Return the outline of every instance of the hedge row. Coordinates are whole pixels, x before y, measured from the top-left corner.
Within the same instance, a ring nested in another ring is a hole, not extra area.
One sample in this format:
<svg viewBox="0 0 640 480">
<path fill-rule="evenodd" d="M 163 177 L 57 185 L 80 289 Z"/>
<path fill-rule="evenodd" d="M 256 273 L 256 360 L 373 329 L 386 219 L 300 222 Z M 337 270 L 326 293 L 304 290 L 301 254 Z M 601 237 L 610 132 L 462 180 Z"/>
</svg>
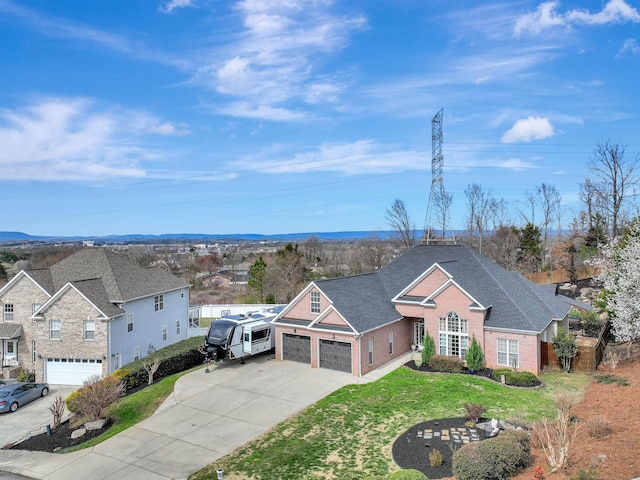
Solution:
<svg viewBox="0 0 640 480">
<path fill-rule="evenodd" d="M 429 360 L 429 366 L 435 370 L 440 372 L 453 373 L 461 373 L 464 365 L 463 361 L 458 357 L 454 356 L 438 355 L 433 355 Z"/>
<path fill-rule="evenodd" d="M 504 375 L 506 384 L 514 386 L 519 386 L 526 387 L 534 385 L 538 382 L 538 379 L 533 373 L 525 371 L 519 372 L 515 372 L 508 368 L 503 368 L 499 369 L 495 369 L 493 372 L 493 379 L 501 383 L 501 376 Z"/>
<path fill-rule="evenodd" d="M 127 390 L 135 388 L 148 383 L 148 374 L 144 367 L 145 364 L 154 362 L 156 358 L 160 359 L 160 364 L 157 370 L 154 374 L 154 381 L 159 379 L 191 368 L 200 365 L 204 362 L 205 356 L 197 350 L 204 344 L 204 336 L 199 336 L 183 340 L 163 348 L 140 359 L 130 363 L 115 371 L 113 375 L 124 382 Z"/>
<path fill-rule="evenodd" d="M 507 480 L 529 465 L 530 455 L 529 435 L 521 430 L 508 430 L 500 433 L 497 437 L 478 442 L 468 444 L 460 448 L 454 453 L 452 467 L 454 476 L 458 480 Z"/>
</svg>

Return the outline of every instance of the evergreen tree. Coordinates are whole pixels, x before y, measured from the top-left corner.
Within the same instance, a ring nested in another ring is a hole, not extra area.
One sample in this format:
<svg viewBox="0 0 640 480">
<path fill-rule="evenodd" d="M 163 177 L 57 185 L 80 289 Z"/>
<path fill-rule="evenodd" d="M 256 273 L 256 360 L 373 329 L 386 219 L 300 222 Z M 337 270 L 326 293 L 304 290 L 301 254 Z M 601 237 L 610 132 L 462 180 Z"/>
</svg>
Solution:
<svg viewBox="0 0 640 480">
<path fill-rule="evenodd" d="M 552 341 L 555 355 L 561 360 L 563 371 L 568 372 L 570 371 L 571 363 L 572 360 L 577 354 L 578 349 L 576 343 L 575 337 L 571 334 L 563 327 L 559 327 L 557 332 Z"/>
<path fill-rule="evenodd" d="M 466 359 L 467 365 L 470 370 L 474 371 L 481 370 L 484 366 L 484 355 L 481 347 L 479 343 L 476 339 L 475 335 L 473 335 L 471 343 L 467 352 Z"/>
<path fill-rule="evenodd" d="M 423 340 L 422 361 L 423 364 L 428 364 L 429 360 L 435 353 L 435 344 L 434 339 L 430 336 L 429 332 L 425 330 L 425 335 Z"/>
<path fill-rule="evenodd" d="M 263 303 L 267 280 L 267 266 L 261 255 L 250 267 L 248 273 L 248 287 L 258 295 L 260 299 L 260 303 Z"/>
</svg>

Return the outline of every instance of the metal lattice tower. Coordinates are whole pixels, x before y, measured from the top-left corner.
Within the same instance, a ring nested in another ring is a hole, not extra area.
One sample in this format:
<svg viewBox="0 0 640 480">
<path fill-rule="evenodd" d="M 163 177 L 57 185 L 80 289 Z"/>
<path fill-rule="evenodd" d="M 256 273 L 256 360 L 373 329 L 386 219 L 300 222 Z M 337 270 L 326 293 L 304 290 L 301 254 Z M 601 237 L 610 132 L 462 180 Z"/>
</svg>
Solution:
<svg viewBox="0 0 640 480">
<path fill-rule="evenodd" d="M 423 243 L 428 244 L 437 240 L 440 243 L 453 241 L 455 245 L 455 235 L 453 229 L 451 229 L 451 239 L 446 239 L 446 228 L 448 221 L 448 202 L 443 182 L 443 171 L 444 157 L 442 149 L 443 135 L 442 123 L 443 117 L 443 107 L 432 119 L 432 179 L 425 220 L 423 231 Z M 442 225 L 442 238 L 436 240 L 433 236 L 432 228 L 436 220 Z"/>
</svg>

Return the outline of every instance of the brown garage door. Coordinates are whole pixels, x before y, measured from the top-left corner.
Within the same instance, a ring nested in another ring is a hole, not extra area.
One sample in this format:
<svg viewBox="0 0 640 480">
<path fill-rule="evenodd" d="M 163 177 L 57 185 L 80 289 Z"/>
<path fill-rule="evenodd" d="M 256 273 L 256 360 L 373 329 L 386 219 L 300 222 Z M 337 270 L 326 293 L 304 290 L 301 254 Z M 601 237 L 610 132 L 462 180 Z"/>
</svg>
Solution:
<svg viewBox="0 0 640 480">
<path fill-rule="evenodd" d="M 311 362 L 311 344 L 310 337 L 292 334 L 283 334 L 283 344 L 282 348 L 283 352 L 283 359 L 310 364 Z"/>
<path fill-rule="evenodd" d="M 320 340 L 319 352 L 320 362 L 320 367 L 332 369 L 350 373 L 352 372 L 351 344 L 349 343 L 327 340 Z"/>
</svg>

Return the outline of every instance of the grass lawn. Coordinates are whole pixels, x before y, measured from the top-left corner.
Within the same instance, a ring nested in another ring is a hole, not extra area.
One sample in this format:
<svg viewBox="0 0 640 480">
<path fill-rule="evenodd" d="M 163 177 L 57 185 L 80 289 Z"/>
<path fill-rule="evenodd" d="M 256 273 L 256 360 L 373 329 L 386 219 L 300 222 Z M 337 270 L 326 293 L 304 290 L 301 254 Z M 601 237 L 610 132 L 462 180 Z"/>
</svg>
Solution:
<svg viewBox="0 0 640 480">
<path fill-rule="evenodd" d="M 488 380 L 465 375 L 427 374 L 400 367 L 378 381 L 367 384 L 345 386 L 297 415 L 281 423 L 268 432 L 190 477 L 190 480 L 217 479 L 216 468 L 224 468 L 226 479 L 284 479 L 338 478 L 363 479 L 370 475 L 384 475 L 397 469 L 391 456 L 391 446 L 395 438 L 416 423 L 432 419 L 465 416 L 464 403 L 469 402 L 483 405 L 487 410 L 486 416 L 509 420 L 525 419 L 530 420 L 555 416 L 554 398 L 557 394 L 583 392 L 590 379 L 588 375 L 553 373 L 542 377 L 547 386 L 534 390 L 509 388 Z"/>
</svg>

